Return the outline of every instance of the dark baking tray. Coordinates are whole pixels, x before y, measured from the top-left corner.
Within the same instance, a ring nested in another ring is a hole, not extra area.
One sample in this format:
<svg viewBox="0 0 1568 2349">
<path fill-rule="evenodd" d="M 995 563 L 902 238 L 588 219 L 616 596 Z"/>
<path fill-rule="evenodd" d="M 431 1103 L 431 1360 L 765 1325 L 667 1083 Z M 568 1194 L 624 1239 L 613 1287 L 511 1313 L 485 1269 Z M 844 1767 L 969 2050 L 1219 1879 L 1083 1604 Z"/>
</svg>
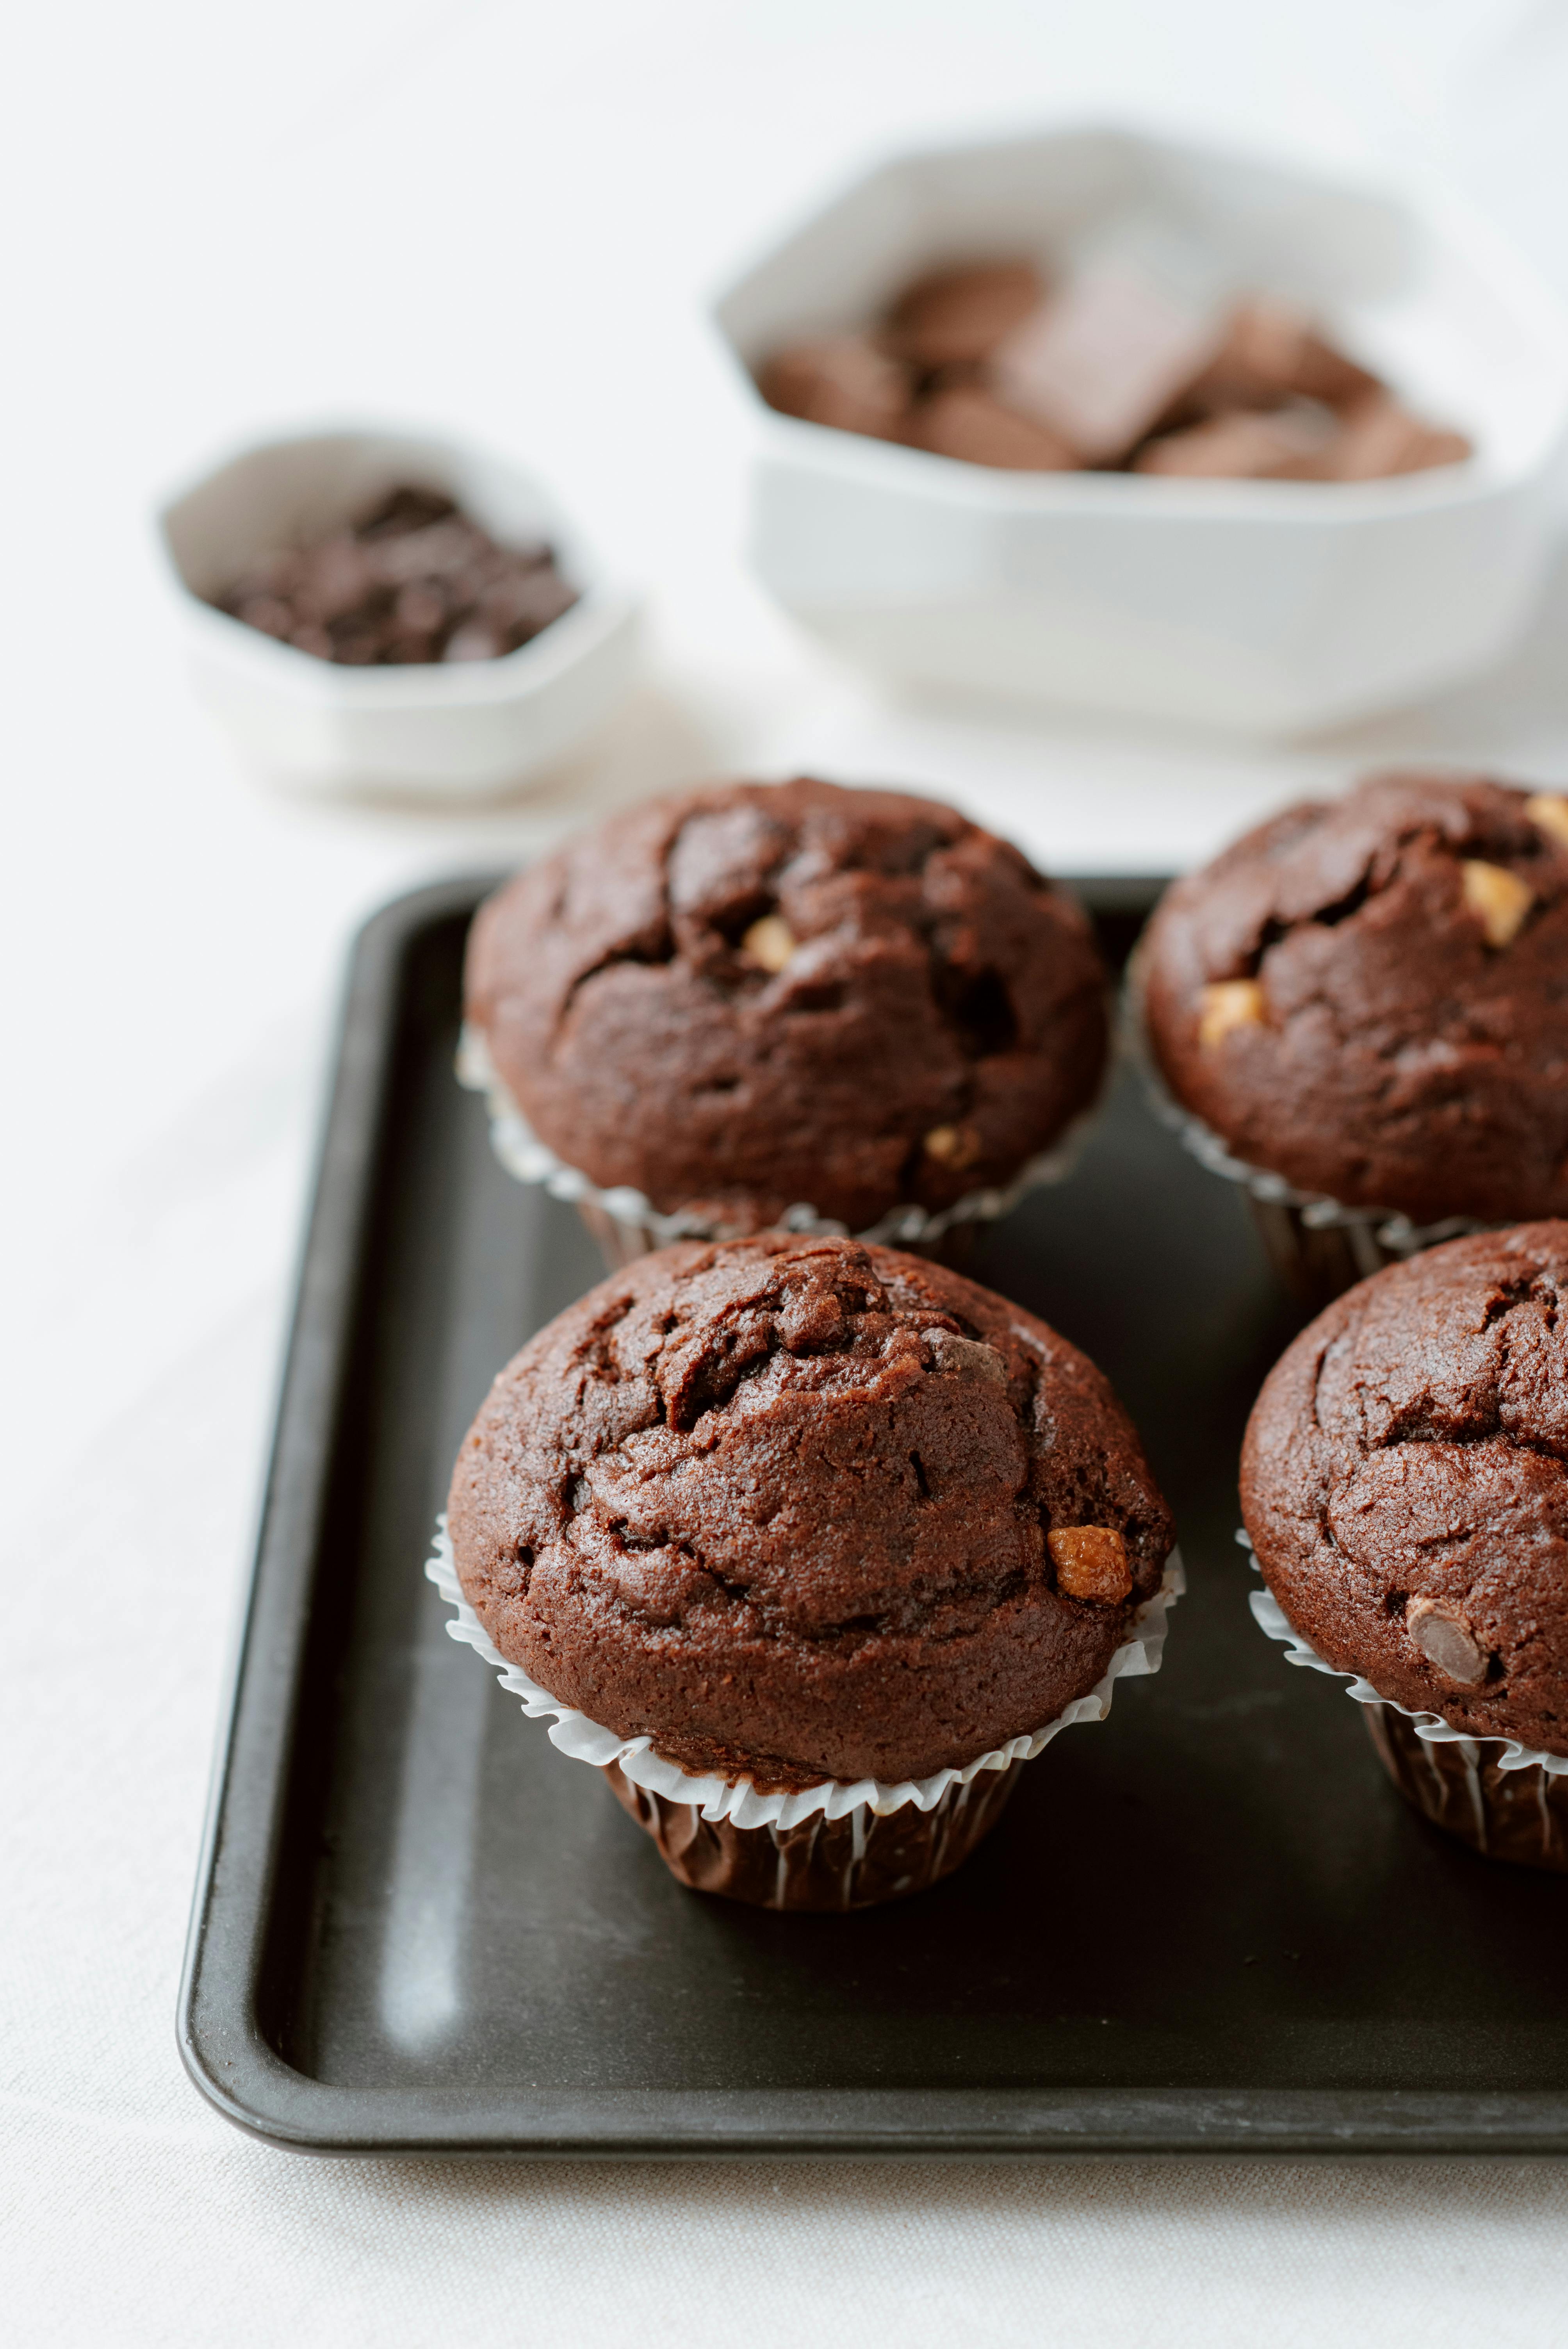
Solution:
<svg viewBox="0 0 1568 2349">
<path fill-rule="evenodd" d="M 646 2155 L 1216 2151 L 1557 2151 L 1568 2147 L 1568 1882 L 1487 1864 L 1405 1812 L 1338 1684 L 1288 1667 L 1250 1621 L 1246 1562 L 1234 1545 L 1236 1445 L 1256 1384 L 1295 1326 L 1232 1188 L 1200 1170 L 1151 1119 L 1125 1075 L 1078 1173 L 997 1226 L 974 1268 L 1092 1351 L 1131 1407 L 1176 1512 L 1191 1582 L 1159 1679 L 1122 1684 L 1109 1724 L 1068 1732 L 1028 1773 L 995 1834 L 952 1880 L 913 1903 L 847 1918 L 776 1917 L 683 1891 L 592 1770 L 561 1755 L 463 1647 L 421 1570 L 457 1444 L 495 1369 L 600 1270 L 573 1212 L 511 1181 L 490 1154 L 482 1106 L 452 1079 L 463 935 L 480 882 L 427 888 L 380 913 L 358 940 L 227 1735 L 195 1904 L 178 2027 L 191 2077 L 230 2118 L 278 2145 L 323 2152 Z M 1157 883 L 1079 883 L 1117 958 L 1125 956 Z"/>
</svg>

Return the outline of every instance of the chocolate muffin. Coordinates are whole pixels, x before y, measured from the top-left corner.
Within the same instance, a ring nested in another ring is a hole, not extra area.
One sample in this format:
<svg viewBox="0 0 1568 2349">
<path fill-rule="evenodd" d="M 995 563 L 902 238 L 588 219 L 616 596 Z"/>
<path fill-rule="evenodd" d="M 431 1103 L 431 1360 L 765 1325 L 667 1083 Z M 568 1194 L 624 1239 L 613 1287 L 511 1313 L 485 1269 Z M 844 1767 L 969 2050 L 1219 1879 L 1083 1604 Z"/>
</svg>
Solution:
<svg viewBox="0 0 1568 2349">
<path fill-rule="evenodd" d="M 772 1235 L 718 1245 L 685 1244 L 642 1258 L 562 1313 L 501 1371 L 462 1447 L 450 1489 L 449 1534 L 460 1588 L 495 1646 L 558 1699 L 625 1739 L 645 1735 L 683 1769 L 796 1790 L 828 1782 L 924 1780 L 1043 1728 L 1101 1678 L 1140 1606 L 1158 1589 L 1171 1538 L 1171 1520 L 1130 1424 L 1095 1366 L 1036 1318 L 942 1267 L 851 1240 Z"/>
<path fill-rule="evenodd" d="M 1266 1584 L 1294 1629 L 1334 1670 L 1360 1676 L 1386 1702 L 1374 1737 L 1403 1790 L 1436 1817 L 1487 1846 L 1489 1806 L 1475 1746 L 1452 1757 L 1471 1781 L 1461 1815 L 1446 1816 L 1441 1744 L 1422 1749 L 1404 1715 L 1432 1714 L 1467 1741 L 1501 1739 L 1548 1755 L 1568 1755 L 1568 1221 L 1543 1221 L 1450 1242 L 1382 1272 L 1334 1302 L 1292 1345 L 1265 1381 L 1247 1429 L 1242 1465 L 1243 1516 Z M 1504 1855 L 1563 1867 L 1540 1847 L 1563 1842 L 1551 1815 L 1568 1782 L 1541 1769 L 1500 1772 L 1491 1758 L 1499 1799 L 1526 1812 L 1536 1847 Z"/>
<path fill-rule="evenodd" d="M 1419 1227 L 1458 1217 L 1488 1224 L 1568 1213 L 1568 800 L 1484 779 L 1408 773 L 1376 776 L 1337 801 L 1292 806 L 1167 893 L 1138 956 L 1145 1027 L 1152 1058 L 1171 1095 L 1239 1160 L 1346 1207 L 1398 1213 Z"/>
<path fill-rule="evenodd" d="M 1012 848 L 939 802 L 801 779 L 782 785 L 733 784 L 658 799 L 578 837 L 521 874 L 480 909 L 468 953 L 466 1016 L 502 1087 L 551 1152 L 603 1190 L 629 1187 L 664 1214 L 688 1214 L 706 1233 L 763 1229 L 797 1205 L 858 1232 L 906 1203 L 934 1212 L 1016 1178 L 1095 1097 L 1106 1060 L 1105 975 L 1084 914 Z"/>
</svg>

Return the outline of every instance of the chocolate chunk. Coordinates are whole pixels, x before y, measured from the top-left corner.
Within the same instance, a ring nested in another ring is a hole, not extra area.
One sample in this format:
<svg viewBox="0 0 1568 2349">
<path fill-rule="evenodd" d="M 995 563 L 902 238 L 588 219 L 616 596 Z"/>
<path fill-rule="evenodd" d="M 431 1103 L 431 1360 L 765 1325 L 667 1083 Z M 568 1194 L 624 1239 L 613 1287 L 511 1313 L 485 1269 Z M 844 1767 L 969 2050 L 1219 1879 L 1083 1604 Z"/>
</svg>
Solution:
<svg viewBox="0 0 1568 2349">
<path fill-rule="evenodd" d="M 500 657 L 508 648 L 504 632 L 479 618 L 466 622 L 455 630 L 448 641 L 441 657 L 449 664 Z"/>
<path fill-rule="evenodd" d="M 417 579 L 402 588 L 397 599 L 394 615 L 397 628 L 411 633 L 433 636 L 444 626 L 449 616 L 447 600 L 437 582 Z"/>
<path fill-rule="evenodd" d="M 364 543 L 409 534 L 457 513 L 456 502 L 447 494 L 418 487 L 396 487 L 357 528 L 357 535 Z"/>
<path fill-rule="evenodd" d="M 340 533 L 320 543 L 311 553 L 302 570 L 292 599 L 300 617 L 325 625 L 354 613 L 375 594 L 379 585 L 374 566 L 349 533 Z"/>
<path fill-rule="evenodd" d="M 216 602 L 220 609 L 317 657 L 352 667 L 499 657 L 528 642 L 576 602 L 576 591 L 560 575 L 547 543 L 531 539 L 512 549 L 500 544 L 443 494 L 414 486 L 392 490 L 363 521 L 304 547 L 275 551 L 257 560 Z"/>
<path fill-rule="evenodd" d="M 898 437 L 913 389 L 908 370 L 878 348 L 868 336 L 821 336 L 792 345 L 776 354 L 763 368 L 758 380 L 763 398 L 776 409 L 804 420 L 874 437 Z"/>
<path fill-rule="evenodd" d="M 1293 398 L 1307 398 L 1337 407 L 1382 389 L 1380 379 L 1325 340 L 1303 314 L 1284 304 L 1256 299 L 1243 304 L 1231 316 L 1220 350 L 1185 395 L 1188 404 L 1204 410 L 1269 407 Z"/>
<path fill-rule="evenodd" d="M 759 389 L 774 409 L 807 420 L 1003 470 L 1050 471 L 1128 465 L 1143 473 L 1241 479 L 1366 480 L 1456 462 L 1471 453 L 1467 440 L 1408 414 L 1374 373 L 1333 345 L 1301 310 L 1267 297 L 1232 302 L 1212 257 L 1179 234 L 1137 233 L 1102 248 L 1054 294 L 1027 262 L 972 263 L 929 272 L 907 289 L 876 329 L 803 339 L 777 352 L 758 372 Z"/>
<path fill-rule="evenodd" d="M 1038 272 L 1028 262 L 971 264 L 938 271 L 918 280 L 897 302 L 889 316 L 883 337 L 889 349 L 923 371 L 985 362 L 1006 336 L 1033 312 L 1043 299 L 1044 286 Z"/>
<path fill-rule="evenodd" d="M 978 1377 L 1005 1388 L 1008 1380 L 1007 1366 L 1001 1353 L 993 1346 L 957 1335 L 940 1328 L 923 1333 L 934 1369 Z"/>
<path fill-rule="evenodd" d="M 541 567 L 505 574 L 480 591 L 476 616 L 503 636 L 508 649 L 526 641 L 566 611 L 575 599 L 573 592 L 551 567 Z"/>
<path fill-rule="evenodd" d="M 1324 454 L 1315 478 L 1344 481 L 1373 480 L 1423 471 L 1463 461 L 1472 454 L 1471 445 L 1462 434 L 1430 426 L 1404 409 L 1391 394 L 1379 390 L 1357 401 L 1345 410 L 1342 429 Z"/>
<path fill-rule="evenodd" d="M 481 532 L 461 516 L 454 516 L 399 536 L 385 535 L 365 553 L 367 576 L 388 586 L 397 586 L 423 578 L 460 582 L 473 566 L 500 553 Z"/>
<path fill-rule="evenodd" d="M 377 664 L 381 657 L 384 640 L 380 633 L 372 629 L 349 627 L 332 631 L 332 659 L 340 665 L 373 666 Z"/>
<path fill-rule="evenodd" d="M 1133 460 L 1133 470 L 1139 473 L 1189 478 L 1307 478 L 1320 462 L 1337 433 L 1334 418 L 1326 409 L 1300 405 L 1267 412 L 1233 411 L 1148 441 Z"/>
<path fill-rule="evenodd" d="M 294 616 L 290 605 L 280 597 L 265 594 L 248 595 L 237 605 L 236 616 L 259 631 L 286 640 L 294 625 Z"/>
<path fill-rule="evenodd" d="M 983 388 L 956 386 L 923 401 L 912 411 L 903 437 L 913 445 L 943 456 L 1007 470 L 1054 471 L 1073 469 L 1078 460 L 1068 444 L 1038 422 L 1008 409 Z"/>
<path fill-rule="evenodd" d="M 1129 261 L 1111 260 L 1083 272 L 1004 340 L 993 356 L 989 372 L 992 388 L 1002 401 L 1060 436 L 1089 464 L 1119 460 L 1150 430 L 1178 393 L 1211 359 L 1222 329 L 1205 305 L 1187 300 Z"/>
</svg>

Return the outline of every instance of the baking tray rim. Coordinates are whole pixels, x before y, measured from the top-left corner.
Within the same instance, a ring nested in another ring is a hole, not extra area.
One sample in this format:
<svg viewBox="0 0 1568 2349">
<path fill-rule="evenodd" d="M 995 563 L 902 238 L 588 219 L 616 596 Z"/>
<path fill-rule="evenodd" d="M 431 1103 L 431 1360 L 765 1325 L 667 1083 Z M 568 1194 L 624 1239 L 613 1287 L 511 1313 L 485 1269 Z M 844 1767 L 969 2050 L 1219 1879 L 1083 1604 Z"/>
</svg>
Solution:
<svg viewBox="0 0 1568 2349">
<path fill-rule="evenodd" d="M 352 945 L 253 1547 L 253 1561 L 228 1679 L 178 2000 L 177 2045 L 189 2078 L 212 2107 L 246 2133 L 280 2149 L 325 2156 L 639 2159 L 756 2157 L 916 2159 L 1192 2154 L 1534 2155 L 1568 2153 L 1568 2095 L 1426 2093 L 1399 2089 L 887 2088 L 819 2090 L 551 2089 L 512 2093 L 486 2108 L 467 2091 L 349 2087 L 313 2078 L 288 2064 L 266 2040 L 259 2017 L 258 1980 L 281 1839 L 284 1787 L 310 1614 L 316 1528 L 325 1505 L 341 1381 L 349 1350 L 404 958 L 420 930 L 469 911 L 502 875 L 490 870 L 426 884 L 390 901 L 365 920 Z M 1164 884 L 1157 875 L 1061 876 L 1111 912 L 1147 910 Z"/>
</svg>

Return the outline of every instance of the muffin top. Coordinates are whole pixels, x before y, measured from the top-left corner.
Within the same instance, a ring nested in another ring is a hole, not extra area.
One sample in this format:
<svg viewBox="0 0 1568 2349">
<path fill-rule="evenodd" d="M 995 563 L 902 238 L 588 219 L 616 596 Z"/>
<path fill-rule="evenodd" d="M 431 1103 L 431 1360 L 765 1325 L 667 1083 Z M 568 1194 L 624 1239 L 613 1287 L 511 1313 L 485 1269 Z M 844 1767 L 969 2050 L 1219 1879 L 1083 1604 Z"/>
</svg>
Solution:
<svg viewBox="0 0 1568 2349">
<path fill-rule="evenodd" d="M 625 1737 L 645 1734 L 682 1766 L 796 1788 L 825 1780 L 920 1778 L 1043 1727 L 1099 1679 L 1139 1604 L 1157 1588 L 1171 1544 L 1171 1521 L 1130 1422 L 1095 1366 L 1036 1318 L 946 1269 L 875 1245 L 771 1234 L 723 1244 L 686 1243 L 642 1258 L 593 1290 L 539 1333 L 499 1376 L 460 1451 L 449 1505 L 455 1563 L 465 1593 L 498 1649 L 562 1701 Z"/>
<path fill-rule="evenodd" d="M 1529 792 L 1482 779 L 1401 774 L 1372 778 L 1337 802 L 1299 803 L 1264 824 L 1167 893 L 1139 952 L 1150 1047 L 1170 1090 L 1241 1158 L 1346 1204 L 1401 1210 L 1421 1224 L 1460 1215 L 1488 1222 L 1568 1211 L 1568 797 Z"/>
<path fill-rule="evenodd" d="M 1014 1177 L 1095 1095 L 1106 1056 L 1105 976 L 1084 915 L 1008 844 L 931 800 L 800 779 L 782 785 L 734 784 L 653 801 L 578 837 L 520 875 L 480 909 L 468 953 L 467 1018 L 483 1034 L 495 1069 L 542 1140 L 602 1187 L 632 1185 L 666 1213 L 689 1207 L 730 1231 L 759 1229 L 799 1203 L 860 1230 L 904 1201 L 936 1209 Z"/>
<path fill-rule="evenodd" d="M 1335 1301 L 1293 1344 L 1266 1380 L 1246 1431 L 1242 1478 L 1243 1514 L 1266 1582 L 1295 1627 L 1336 1669 L 1363 1674 L 1382 1695 L 1475 1736 L 1507 1736 L 1555 1754 L 1568 1754 L 1568 1221 L 1544 1221 L 1451 1242 L 1383 1271 Z"/>
</svg>

